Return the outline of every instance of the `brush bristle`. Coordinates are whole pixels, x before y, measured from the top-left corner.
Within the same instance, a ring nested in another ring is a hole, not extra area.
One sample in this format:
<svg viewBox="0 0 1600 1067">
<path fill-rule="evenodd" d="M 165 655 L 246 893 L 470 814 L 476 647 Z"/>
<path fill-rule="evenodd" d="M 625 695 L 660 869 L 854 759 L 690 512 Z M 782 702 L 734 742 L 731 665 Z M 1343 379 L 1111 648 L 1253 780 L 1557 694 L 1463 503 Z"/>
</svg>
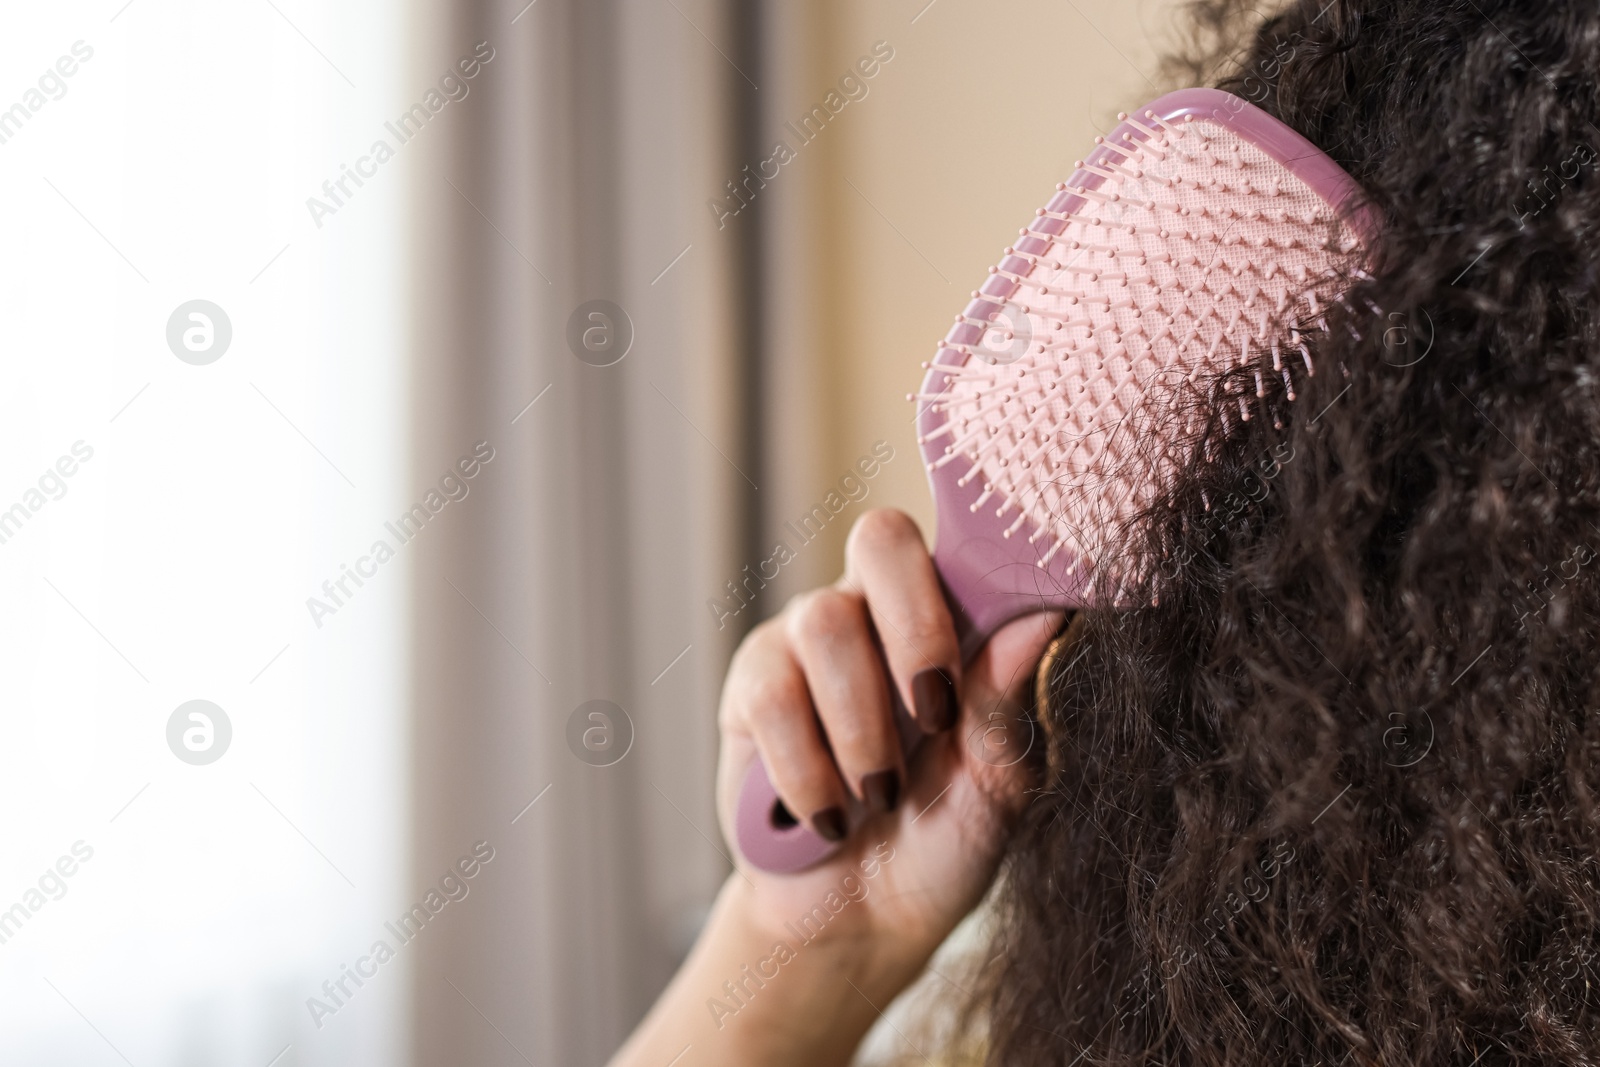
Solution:
<svg viewBox="0 0 1600 1067">
<path fill-rule="evenodd" d="M 943 378 L 919 398 L 946 419 L 923 439 L 944 442 L 934 466 L 964 464 L 960 483 L 981 485 L 977 507 L 994 508 L 1010 537 L 1029 525 L 1041 567 L 1065 549 L 1074 557 L 1073 567 L 1093 566 L 1102 544 L 1149 500 L 1200 427 L 1174 407 L 1187 384 L 1231 366 L 1255 366 L 1258 399 L 1270 374 L 1294 398 L 1294 374 L 1315 372 L 1301 333 L 1313 329 L 1321 311 L 1361 246 L 1333 207 L 1275 158 L 1228 127 L 1203 119 L 1169 123 L 1147 112 L 1096 148 L 995 267 L 941 346 Z M 1242 397 L 1236 414 L 1247 421 L 1253 412 Z M 947 348 L 966 357 L 953 364 Z"/>
</svg>

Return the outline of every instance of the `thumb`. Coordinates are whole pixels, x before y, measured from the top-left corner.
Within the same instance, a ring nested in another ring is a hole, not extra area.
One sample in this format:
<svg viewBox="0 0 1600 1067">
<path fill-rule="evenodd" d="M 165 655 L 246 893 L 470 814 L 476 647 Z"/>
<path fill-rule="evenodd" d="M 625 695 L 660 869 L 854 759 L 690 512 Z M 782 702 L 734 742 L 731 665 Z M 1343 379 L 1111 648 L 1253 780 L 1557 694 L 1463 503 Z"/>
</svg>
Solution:
<svg viewBox="0 0 1600 1067">
<path fill-rule="evenodd" d="M 1057 611 L 1026 615 L 1002 626 L 980 651 L 966 672 L 966 693 L 959 730 L 963 754 L 976 785 L 1008 817 L 1021 810 L 1030 776 L 1029 754 L 1045 742 L 1037 724 L 1026 711 L 1031 699 L 1036 667 L 1053 637 L 1060 631 L 1064 613 Z"/>
</svg>

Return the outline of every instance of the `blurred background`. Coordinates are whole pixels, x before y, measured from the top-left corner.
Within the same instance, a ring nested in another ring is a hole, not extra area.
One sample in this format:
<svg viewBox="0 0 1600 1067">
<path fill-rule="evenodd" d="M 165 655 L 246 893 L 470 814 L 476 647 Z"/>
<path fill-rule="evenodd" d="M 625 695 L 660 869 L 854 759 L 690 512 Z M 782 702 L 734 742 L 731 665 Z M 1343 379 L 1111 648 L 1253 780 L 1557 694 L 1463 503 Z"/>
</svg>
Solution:
<svg viewBox="0 0 1600 1067">
<path fill-rule="evenodd" d="M 9 7 L 0 46 L 0 185 L 9 208 L 0 282 L 0 628 L 0 1062 L 43 1065 L 604 1064 L 685 954 L 730 863 L 712 805 L 718 683 L 738 638 L 795 592 L 835 576 L 847 527 L 868 507 L 900 506 L 933 531 L 905 393 L 989 264 L 1116 114 L 1163 92 L 1157 57 L 1175 42 L 1172 0 L 340 0 L 76 0 Z M 870 454 L 882 470 L 852 493 L 839 480 Z M 767 575 L 779 540 L 795 558 Z"/>
</svg>

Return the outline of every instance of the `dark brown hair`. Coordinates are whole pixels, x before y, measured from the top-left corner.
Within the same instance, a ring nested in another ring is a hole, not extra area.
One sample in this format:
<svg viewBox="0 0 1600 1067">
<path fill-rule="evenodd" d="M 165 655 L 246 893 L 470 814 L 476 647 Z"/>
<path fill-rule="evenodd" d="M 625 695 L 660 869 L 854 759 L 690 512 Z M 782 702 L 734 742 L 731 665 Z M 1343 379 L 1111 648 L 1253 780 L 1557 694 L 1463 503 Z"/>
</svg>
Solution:
<svg viewBox="0 0 1600 1067">
<path fill-rule="evenodd" d="M 1358 179 L 1383 221 L 1380 246 L 1315 345 L 1317 371 L 1248 422 L 1213 417 L 1190 462 L 1134 531 L 1144 607 L 1088 617 L 1080 654 L 1054 673 L 1044 777 L 1009 850 L 987 1014 L 992 1067 L 1060 1065 L 1600 1064 L 1600 415 L 1596 312 L 1600 309 L 1600 4 L 1525 0 L 1302 0 L 1262 19 L 1242 0 L 1205 0 L 1192 6 L 1198 47 L 1179 63 L 1190 85 L 1210 80 L 1266 109 L 1320 145 Z M 1227 376 L 1215 383 L 1213 412 L 1242 385 Z"/>
</svg>

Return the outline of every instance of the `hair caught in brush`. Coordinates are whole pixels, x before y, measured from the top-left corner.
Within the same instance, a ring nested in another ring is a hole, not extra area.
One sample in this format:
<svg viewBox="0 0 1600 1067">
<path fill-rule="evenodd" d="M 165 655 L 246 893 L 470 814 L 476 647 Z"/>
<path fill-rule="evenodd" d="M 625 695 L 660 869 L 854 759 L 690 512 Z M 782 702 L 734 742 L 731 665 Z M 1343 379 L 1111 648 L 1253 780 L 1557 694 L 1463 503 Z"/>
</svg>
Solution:
<svg viewBox="0 0 1600 1067">
<path fill-rule="evenodd" d="M 1325 150 L 1361 183 L 1384 221 L 1367 271 L 1313 342 L 1316 374 L 1295 378 L 1296 401 L 1228 375 L 1214 382 L 1203 439 L 1133 532 L 1142 585 L 1122 599 L 1143 606 L 1090 617 L 1081 656 L 1053 680 L 1045 783 L 1018 830 L 1009 859 L 987 1014 L 988 1060 L 995 1067 L 1136 1064 L 1600 1064 L 1600 263 L 1600 97 L 1600 6 L 1515 0 L 1307 0 L 1262 21 L 1243 0 L 1196 3 L 1197 54 L 1179 67 L 1190 84 L 1212 81 L 1274 114 Z M 1264 417 L 1222 419 L 1243 391 Z"/>
</svg>

